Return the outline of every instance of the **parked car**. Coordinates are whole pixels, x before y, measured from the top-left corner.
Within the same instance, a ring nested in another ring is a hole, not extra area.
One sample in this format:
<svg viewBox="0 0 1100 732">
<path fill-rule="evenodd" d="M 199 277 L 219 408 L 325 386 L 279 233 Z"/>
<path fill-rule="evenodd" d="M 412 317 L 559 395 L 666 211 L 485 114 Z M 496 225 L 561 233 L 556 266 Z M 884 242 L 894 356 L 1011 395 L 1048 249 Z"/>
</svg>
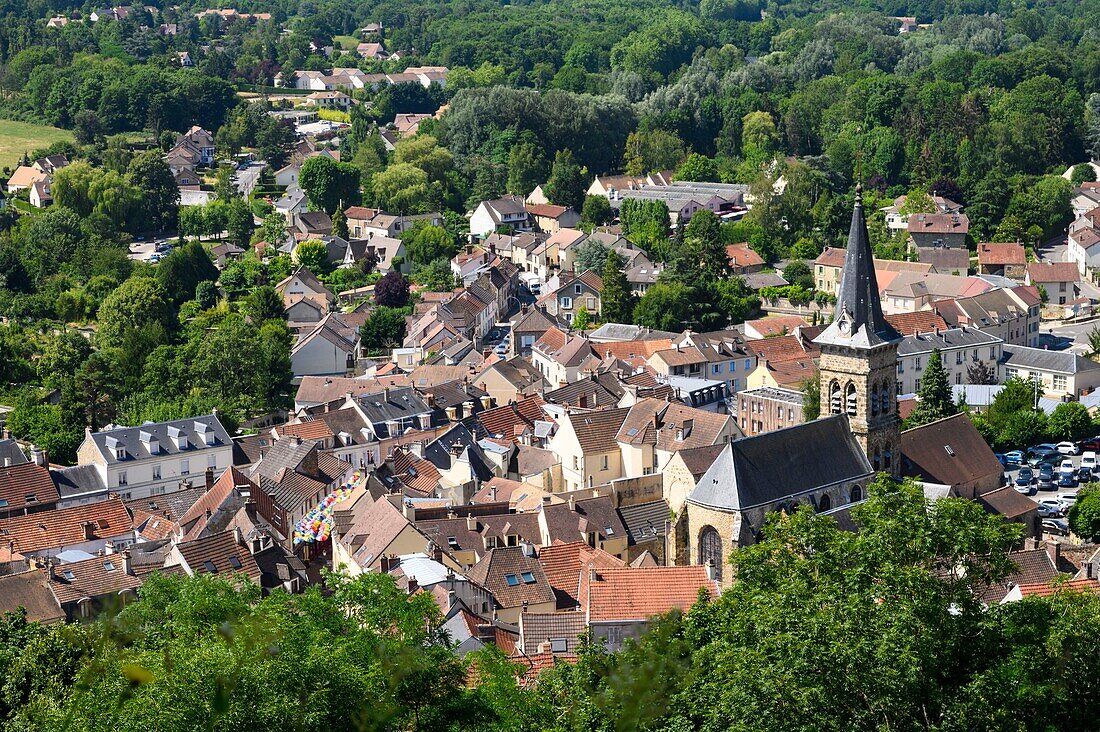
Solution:
<svg viewBox="0 0 1100 732">
<path fill-rule="evenodd" d="M 1056 482 L 1057 487 L 1062 488 L 1073 488 L 1077 487 L 1078 481 L 1073 473 L 1060 473 Z"/>
<path fill-rule="evenodd" d="M 1058 452 L 1057 446 L 1055 444 L 1047 443 L 1042 443 L 1029 448 L 1027 453 L 1030 455 L 1047 455 L 1053 453 Z"/>
<path fill-rule="evenodd" d="M 1040 509 L 1044 509 L 1055 512 L 1059 517 L 1064 511 L 1061 503 L 1058 498 L 1042 498 L 1037 502 Z"/>
<path fill-rule="evenodd" d="M 500 356 L 506 355 L 509 347 L 507 341 L 502 341 L 494 347 L 494 353 Z"/>
<path fill-rule="evenodd" d="M 1076 473 L 1076 477 L 1079 483 L 1088 483 L 1093 481 L 1093 473 L 1091 469 L 1087 467 L 1080 467 Z"/>
<path fill-rule="evenodd" d="M 1027 464 L 1033 467 L 1037 467 L 1045 464 L 1054 465 L 1058 465 L 1063 459 L 1062 454 L 1055 452 L 1045 454 L 1032 456 L 1028 459 Z"/>
<path fill-rule="evenodd" d="M 1011 465 L 1022 465 L 1025 461 L 1025 456 L 1023 452 L 1018 450 L 1010 451 L 1004 454 L 1006 464 Z"/>
<path fill-rule="evenodd" d="M 1095 452 L 1089 451 L 1084 453 L 1081 458 L 1080 465 L 1081 468 L 1086 468 L 1093 472 L 1096 472 L 1100 466 L 1098 466 L 1097 456 Z"/>
<path fill-rule="evenodd" d="M 1046 533 L 1062 536 L 1066 536 L 1070 533 L 1068 523 L 1063 519 L 1044 519 L 1042 522 L 1042 530 Z"/>
<path fill-rule="evenodd" d="M 1068 492 L 1059 495 L 1058 499 L 1065 512 L 1068 512 L 1076 503 L 1078 495 L 1076 491 Z"/>
<path fill-rule="evenodd" d="M 1100 452 L 1100 435 L 1083 440 L 1079 443 L 1079 447 L 1083 452 L 1087 451 Z"/>
<path fill-rule="evenodd" d="M 1060 507 L 1056 505 L 1047 505 L 1040 503 L 1037 508 L 1037 512 L 1040 518 L 1057 518 L 1062 515 L 1062 511 Z"/>
<path fill-rule="evenodd" d="M 1037 476 L 1038 490 L 1052 490 L 1054 487 L 1054 472 L 1053 467 L 1049 465 L 1041 465 Z"/>
<path fill-rule="evenodd" d="M 1076 443 L 1069 441 L 1064 441 L 1059 443 L 1055 446 L 1058 452 L 1064 455 L 1075 455 L 1080 453 L 1080 447 Z"/>
<path fill-rule="evenodd" d="M 1072 460 L 1066 459 L 1059 464 L 1058 470 L 1059 474 L 1072 474 L 1076 472 L 1076 468 L 1074 465 Z"/>
<path fill-rule="evenodd" d="M 1028 467 L 1023 467 L 1018 472 L 1014 482 L 1016 486 L 1030 486 L 1034 484 L 1035 480 L 1035 475 L 1032 469 Z"/>
</svg>

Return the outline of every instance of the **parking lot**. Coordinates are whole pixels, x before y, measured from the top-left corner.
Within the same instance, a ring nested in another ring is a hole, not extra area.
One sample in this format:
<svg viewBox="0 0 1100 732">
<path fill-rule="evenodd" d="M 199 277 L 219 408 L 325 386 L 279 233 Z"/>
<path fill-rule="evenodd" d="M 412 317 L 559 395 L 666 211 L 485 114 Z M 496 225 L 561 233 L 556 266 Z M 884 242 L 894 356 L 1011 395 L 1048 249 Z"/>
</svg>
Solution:
<svg viewBox="0 0 1100 732">
<path fill-rule="evenodd" d="M 1040 466 L 1011 465 L 1005 469 L 1005 484 L 1015 487 L 1022 468 L 1029 467 L 1034 477 L 1030 485 L 1029 493 L 1023 493 L 1025 487 L 1017 487 L 1018 492 L 1027 496 L 1036 503 L 1045 504 L 1049 507 L 1055 501 L 1061 502 L 1061 511 L 1041 516 L 1046 520 L 1059 519 L 1064 521 L 1068 508 L 1080 487 L 1090 482 L 1077 475 L 1082 466 L 1082 459 L 1088 450 L 1081 454 L 1058 455 L 1058 461 L 1052 465 L 1053 480 L 1049 487 L 1040 487 Z M 1059 485 L 1060 465 L 1067 460 L 1074 466 L 1074 478 L 1069 485 Z M 1100 473 L 1092 478 L 1100 482 Z M 1026 460 L 1032 457 L 1024 451 Z"/>
</svg>

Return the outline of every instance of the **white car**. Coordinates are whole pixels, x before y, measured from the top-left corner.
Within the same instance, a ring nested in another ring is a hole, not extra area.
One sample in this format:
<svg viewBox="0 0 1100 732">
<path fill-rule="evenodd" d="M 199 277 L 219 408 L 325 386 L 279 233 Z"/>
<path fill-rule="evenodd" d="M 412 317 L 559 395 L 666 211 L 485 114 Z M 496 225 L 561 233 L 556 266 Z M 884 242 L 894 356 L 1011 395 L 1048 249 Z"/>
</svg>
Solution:
<svg viewBox="0 0 1100 732">
<path fill-rule="evenodd" d="M 1076 504 L 1078 495 L 1076 491 L 1064 493 L 1058 496 L 1058 500 L 1063 510 L 1067 512 Z"/>
<path fill-rule="evenodd" d="M 1083 453 L 1080 463 L 1080 468 L 1087 468 L 1093 472 L 1097 472 L 1097 458 L 1096 453 L 1091 451 Z"/>
<path fill-rule="evenodd" d="M 1064 455 L 1074 455 L 1078 454 L 1079 449 L 1076 443 L 1068 441 L 1064 441 L 1059 443 L 1055 446 L 1058 452 Z"/>
<path fill-rule="evenodd" d="M 1037 501 L 1038 505 L 1055 510 L 1061 514 L 1064 510 L 1063 506 L 1059 498 L 1043 498 Z"/>
<path fill-rule="evenodd" d="M 1072 460 L 1066 459 L 1061 462 L 1057 471 L 1061 474 L 1067 474 L 1071 475 L 1076 473 L 1076 469 L 1072 461 Z"/>
</svg>

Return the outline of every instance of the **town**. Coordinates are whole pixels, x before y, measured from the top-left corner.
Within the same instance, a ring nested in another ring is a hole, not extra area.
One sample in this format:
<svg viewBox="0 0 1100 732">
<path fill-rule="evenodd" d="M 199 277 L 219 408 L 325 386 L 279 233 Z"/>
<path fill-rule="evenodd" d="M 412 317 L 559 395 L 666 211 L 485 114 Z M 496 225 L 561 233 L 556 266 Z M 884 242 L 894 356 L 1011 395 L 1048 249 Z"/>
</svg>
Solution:
<svg viewBox="0 0 1100 732">
<path fill-rule="evenodd" d="M 1093 9 L 943 10 L 922 3 L 870 10 L 742 1 L 672 9 L 656 1 L 589 12 L 567 0 L 534 6 L 330 3 L 292 12 L 281 6 L 22 7 L 0 47 L 0 178 L 0 664 L 12 689 L 0 703 L 4 729 L 189 729 L 207 726 L 443 729 L 792 728 L 1088 729 L 1100 712 L 1093 697 L 1100 604 L 1100 96 Z"/>
</svg>

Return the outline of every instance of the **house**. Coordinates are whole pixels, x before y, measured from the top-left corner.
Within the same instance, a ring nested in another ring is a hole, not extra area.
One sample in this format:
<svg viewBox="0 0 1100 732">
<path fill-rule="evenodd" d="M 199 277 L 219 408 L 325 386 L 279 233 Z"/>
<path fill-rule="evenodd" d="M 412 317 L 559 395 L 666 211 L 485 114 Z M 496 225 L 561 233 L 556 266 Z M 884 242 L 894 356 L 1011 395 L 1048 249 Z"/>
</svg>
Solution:
<svg viewBox="0 0 1100 732">
<path fill-rule="evenodd" d="M 968 326 L 1002 339 L 1007 344 L 1035 347 L 1039 334 L 1041 302 L 1037 288 L 1027 286 L 992 290 L 969 297 L 934 301 L 931 305 L 933 311 L 943 319 L 945 326 L 937 324 L 933 327 L 953 327 Z M 914 329 L 895 326 L 901 333 L 912 333 Z M 892 315 L 888 318 L 920 315 L 918 313 Z M 921 330 L 933 330 L 926 326 Z"/>
<path fill-rule="evenodd" d="M 676 610 L 685 612 L 695 604 L 703 593 L 713 598 L 719 594 L 719 584 L 715 578 L 716 569 L 709 566 L 679 566 L 675 567 L 643 567 L 593 568 L 582 580 L 580 592 L 582 596 L 582 611 L 592 638 L 606 647 L 609 652 L 620 650 L 628 639 L 638 640 L 647 630 L 654 618 Z"/>
<path fill-rule="evenodd" d="M 36 168 L 29 166 L 18 166 L 7 182 L 7 191 L 10 193 L 15 193 L 22 190 L 31 188 L 34 183 L 41 181 L 49 180 L 50 175 Z"/>
<path fill-rule="evenodd" d="M 384 558 L 419 553 L 432 555 L 429 547 L 431 540 L 415 527 L 409 516 L 415 518 L 415 509 L 398 496 L 392 499 L 400 502 L 401 509 L 397 508 L 388 496 L 373 500 L 368 494 L 361 498 L 350 508 L 336 513 L 336 524 L 332 532 L 333 567 L 354 576 L 367 572 L 380 571 Z M 461 569 L 454 561 L 448 559 L 449 565 L 456 570 Z"/>
<path fill-rule="evenodd" d="M 222 491 L 228 492 L 228 486 L 243 485 L 247 491 L 249 480 L 256 485 L 249 492 L 259 514 L 275 528 L 284 539 L 291 537 L 298 523 L 329 495 L 351 480 L 353 465 L 320 448 L 318 443 L 295 435 L 286 435 L 275 442 L 250 469 L 247 477 L 235 470 L 222 476 L 219 482 L 225 486 Z M 186 517 L 182 522 L 186 530 Z"/>
<path fill-rule="evenodd" d="M 302 334 L 291 350 L 291 366 L 295 377 L 310 375 L 344 375 L 348 372 L 354 370 L 359 351 L 359 328 L 347 320 L 342 314 L 330 312 L 310 330 Z"/>
<path fill-rule="evenodd" d="M 1067 234 L 1067 259 L 1077 265 L 1079 273 L 1083 278 L 1091 270 L 1100 265 L 1100 207 L 1094 206 L 1088 210 L 1080 213 L 1070 225 Z"/>
<path fill-rule="evenodd" d="M 67 155 L 61 153 L 42 157 L 35 160 L 32 164 L 33 167 L 48 175 L 52 175 L 62 168 L 70 164 Z"/>
<path fill-rule="evenodd" d="M 11 457 L 5 457 L 3 465 L 0 469 L 0 518 L 4 518 L 54 509 L 58 503 L 60 496 L 49 471 L 45 466 L 27 461 L 13 464 Z"/>
<path fill-rule="evenodd" d="M 535 228 L 545 233 L 553 234 L 563 229 L 571 229 L 580 223 L 580 215 L 570 207 L 551 204 L 535 204 L 527 203 L 526 208 Z"/>
<path fill-rule="evenodd" d="M 907 230 L 911 241 L 916 248 L 931 247 L 966 249 L 966 237 L 969 232 L 969 218 L 963 213 L 916 213 L 909 216 L 907 224 Z"/>
<path fill-rule="evenodd" d="M 609 191 L 608 198 L 612 209 L 617 212 L 625 199 L 654 200 L 663 202 L 670 211 L 670 223 L 674 226 L 689 221 L 693 214 L 702 209 L 710 210 L 721 217 L 739 214 L 745 210 L 745 196 L 748 192 L 748 185 L 686 181 L 662 181 L 658 185 L 647 183 L 636 188 Z"/>
<path fill-rule="evenodd" d="M 197 539 L 175 544 L 165 559 L 165 567 L 179 567 L 187 576 L 204 575 L 212 575 L 245 580 L 259 584 L 261 572 L 253 556 L 237 532 L 228 531 Z"/>
<path fill-rule="evenodd" d="M 817 372 L 815 361 L 821 353 L 811 338 L 821 332 L 820 326 L 815 328 L 799 328 L 792 334 L 745 342 L 745 350 L 756 359 L 745 381 L 746 388 L 750 389 L 765 386 L 800 390 L 805 380 L 816 378 Z"/>
<path fill-rule="evenodd" d="M 556 608 L 556 598 L 538 559 L 527 553 L 527 548 L 518 546 L 498 546 L 488 550 L 482 558 L 466 572 L 466 577 L 473 582 L 488 589 L 495 599 L 498 619 L 510 623 L 518 623 L 521 614 L 525 612 L 544 613 L 554 612 Z"/>
<path fill-rule="evenodd" d="M 555 316 L 549 315 L 544 309 L 524 305 L 518 314 L 511 319 L 510 340 L 510 353 L 520 356 L 529 355 L 535 343 L 550 329 L 562 325 Z"/>
<path fill-rule="evenodd" d="M 726 569 L 732 547 L 755 543 L 768 513 L 781 510 L 793 511 L 802 503 L 808 504 L 820 513 L 862 502 L 874 473 L 867 456 L 851 431 L 847 414 L 836 414 L 792 427 L 732 441 L 726 445 L 688 497 L 681 519 L 686 522 L 680 530 L 688 539 L 685 555 L 689 563 L 713 566 L 716 579 L 727 587 L 733 579 Z M 813 450 L 814 445 L 826 447 Z"/>
<path fill-rule="evenodd" d="M 563 278 L 564 282 L 549 298 L 544 298 L 548 314 L 564 318 L 567 323 L 572 323 L 581 307 L 585 308 L 592 319 L 599 319 L 601 312 L 601 293 L 603 288 L 602 277 L 594 270 L 588 270 L 575 277 Z"/>
<path fill-rule="evenodd" d="M 1003 487 L 1004 468 L 966 414 L 957 414 L 946 418 L 901 432 L 902 474 L 927 482 L 951 487 L 953 495 L 969 498 L 974 498 Z"/>
<path fill-rule="evenodd" d="M 824 251 L 816 258 L 813 264 L 815 283 L 815 288 L 835 296 L 838 292 L 845 258 L 846 248 L 826 247 Z M 874 259 L 874 265 L 881 285 L 881 273 L 907 271 L 925 274 L 935 271 L 932 265 L 927 263 Z"/>
<path fill-rule="evenodd" d="M 887 227 L 892 234 L 901 231 L 907 231 L 910 215 L 901 213 L 908 199 L 908 195 L 902 195 L 895 199 L 892 205 L 884 207 L 880 209 L 884 214 Z M 930 197 L 937 213 L 946 214 L 960 214 L 963 206 L 952 200 L 933 192 Z"/>
<path fill-rule="evenodd" d="M 1025 284 L 1038 288 L 1041 294 L 1045 293 L 1045 300 L 1051 304 L 1063 305 L 1079 297 L 1079 284 L 1081 276 L 1077 266 L 1072 262 L 1035 262 L 1027 265 Z"/>
<path fill-rule="evenodd" d="M 316 91 L 306 96 L 305 100 L 305 104 L 323 109 L 347 110 L 352 101 L 351 97 L 340 91 Z"/>
<path fill-rule="evenodd" d="M 655 474 L 680 450 L 726 443 L 741 436 L 732 417 L 657 398 L 647 397 L 638 400 L 631 408 L 616 436 L 620 448 L 623 477 L 634 477 Z"/>
<path fill-rule="evenodd" d="M 582 576 L 592 568 L 603 569 L 625 567 L 624 561 L 599 548 L 593 547 L 583 541 L 555 543 L 541 547 L 538 553 L 538 559 L 555 594 L 558 611 L 577 609 L 581 603 Z M 552 617 L 550 616 L 533 616 L 528 612 L 521 620 L 521 624 L 532 617 Z M 521 627 L 521 643 L 524 639 L 523 631 Z M 573 613 L 574 617 L 584 618 L 578 614 Z M 569 641 L 576 643 L 575 637 Z"/>
<path fill-rule="evenodd" d="M 1014 243 L 993 243 L 983 242 L 978 244 L 978 274 L 998 275 L 1012 279 L 1024 280 L 1027 263 L 1025 251 L 1023 245 L 1018 242 Z"/>
<path fill-rule="evenodd" d="M 123 502 L 118 498 L 111 498 L 94 503 L 20 515 L 0 519 L 0 533 L 7 548 L 28 558 L 41 557 L 54 557 L 62 550 L 71 550 L 93 555 L 109 547 L 117 551 L 135 543 L 135 536 L 132 520 Z"/>
<path fill-rule="evenodd" d="M 977 277 L 966 277 L 935 273 L 922 273 L 910 271 L 900 271 L 879 279 L 882 308 L 887 313 L 912 312 L 925 309 L 935 300 L 964 298 L 994 289 L 996 285 Z"/>
<path fill-rule="evenodd" d="M 176 143 L 176 148 L 183 146 L 189 146 L 198 151 L 199 157 L 198 162 L 204 165 L 211 165 L 214 161 L 215 146 L 213 134 L 199 126 L 195 125 L 186 132 L 181 134 Z"/>
<path fill-rule="evenodd" d="M 284 305 L 288 309 L 297 302 L 303 299 L 311 300 L 319 306 L 323 306 L 326 313 L 335 303 L 335 297 L 306 266 L 298 266 L 291 275 L 277 283 L 274 290 L 283 297 Z"/>
<path fill-rule="evenodd" d="M 104 611 L 116 611 L 136 598 L 136 591 L 143 581 L 134 573 L 129 550 L 123 550 L 119 553 L 111 553 L 89 559 L 56 565 L 52 563 L 48 566 L 46 574 L 48 585 L 69 620 L 81 620 L 88 619 Z"/>
<path fill-rule="evenodd" d="M 67 616 L 50 587 L 47 570 L 39 567 L 25 571 L 18 571 L 11 574 L 0 576 L 0 611 L 6 616 L 21 610 L 25 612 L 27 621 L 48 624 L 63 622 Z"/>
<path fill-rule="evenodd" d="M 44 208 L 52 204 L 53 200 L 51 190 L 51 180 L 48 178 L 44 180 L 35 181 L 30 188 L 29 201 L 31 205 L 37 208 Z"/>
<path fill-rule="evenodd" d="M 479 246 L 467 245 L 464 250 L 453 257 L 450 263 L 452 272 L 457 280 L 461 281 L 465 285 L 477 279 L 481 274 L 489 268 L 491 261 L 489 252 Z"/>
<path fill-rule="evenodd" d="M 558 430 L 551 439 L 547 447 L 560 458 L 563 479 L 566 490 L 576 490 L 606 483 L 624 476 L 621 451 L 616 437 L 630 411 L 629 407 L 574 414 L 568 413 L 558 420 Z"/>
<path fill-rule="evenodd" d="M 526 397 L 539 394 L 546 388 L 547 383 L 540 371 L 527 360 L 517 356 L 511 359 L 498 361 L 481 371 L 472 381 L 473 385 L 484 390 L 496 405 L 507 405 L 523 401 Z"/>
<path fill-rule="evenodd" d="M 1100 364 L 1070 351 L 1057 351 L 1013 345 L 1004 345 L 1001 363 L 1004 379 L 1015 377 L 1038 380 L 1047 396 L 1055 399 L 1076 398 L 1089 393 L 1100 386 Z"/>
<path fill-rule="evenodd" d="M 745 436 L 752 436 L 801 424 L 804 420 L 803 408 L 805 396 L 801 391 L 767 386 L 736 393 L 735 398 L 740 429 Z"/>
<path fill-rule="evenodd" d="M 759 272 L 764 268 L 765 262 L 747 243 L 728 244 L 726 250 L 731 273 L 737 276 Z"/>
<path fill-rule="evenodd" d="M 483 201 L 478 205 L 470 216 L 470 231 L 472 235 L 483 238 L 501 229 L 517 231 L 529 231 L 533 225 L 524 201 L 520 196 L 506 196 L 499 199 Z"/>
<path fill-rule="evenodd" d="M 571 336 L 556 328 L 550 328 L 533 346 L 531 352 L 531 361 L 553 389 L 577 380 L 583 368 L 590 367 L 594 368 L 599 362 L 599 358 L 585 337 L 578 335 Z"/>
<path fill-rule="evenodd" d="M 175 63 L 182 68 L 193 68 L 194 63 L 189 52 L 185 51 L 178 51 L 175 55 Z"/>
<path fill-rule="evenodd" d="M 426 119 L 431 119 L 433 115 L 427 114 L 396 114 L 393 125 L 398 134 L 402 136 L 413 136 L 417 134 L 420 124 Z"/>
<path fill-rule="evenodd" d="M 978 383 L 995 383 L 1000 381 L 999 367 L 1004 343 L 1000 338 L 966 326 L 957 328 L 906 335 L 898 345 L 897 368 L 897 394 L 912 394 L 920 392 L 921 378 L 933 351 L 938 350 L 949 384 Z"/>
<path fill-rule="evenodd" d="M 811 325 L 800 316 L 795 315 L 787 316 L 779 315 L 744 322 L 743 326 L 744 334 L 747 339 L 761 339 L 790 334 L 799 328 Z"/>
<path fill-rule="evenodd" d="M 361 57 L 367 59 L 382 61 L 386 60 L 388 56 L 381 43 L 375 42 L 361 42 L 356 47 L 356 53 Z"/>
<path fill-rule="evenodd" d="M 546 239 L 547 249 L 557 249 L 557 263 L 561 269 L 570 271 L 575 269 L 575 253 L 580 244 L 587 240 L 588 236 L 581 230 L 574 228 L 562 226 L 552 231 L 540 226 L 540 230 L 551 235 Z M 522 262 L 517 262 L 516 265 L 522 265 Z"/>
<path fill-rule="evenodd" d="M 959 276 L 965 276 L 969 273 L 970 257 L 969 250 L 960 248 L 952 248 L 939 246 L 917 248 L 918 262 L 931 265 L 937 273 Z"/>
<path fill-rule="evenodd" d="M 125 499 L 142 498 L 175 490 L 181 483 L 204 480 L 204 474 L 213 471 L 217 474 L 232 464 L 232 441 L 215 413 L 196 417 L 156 423 L 148 422 L 136 427 L 109 427 L 96 433 L 87 428 L 84 439 L 77 451 L 77 465 L 95 467 L 102 484 Z"/>
</svg>

